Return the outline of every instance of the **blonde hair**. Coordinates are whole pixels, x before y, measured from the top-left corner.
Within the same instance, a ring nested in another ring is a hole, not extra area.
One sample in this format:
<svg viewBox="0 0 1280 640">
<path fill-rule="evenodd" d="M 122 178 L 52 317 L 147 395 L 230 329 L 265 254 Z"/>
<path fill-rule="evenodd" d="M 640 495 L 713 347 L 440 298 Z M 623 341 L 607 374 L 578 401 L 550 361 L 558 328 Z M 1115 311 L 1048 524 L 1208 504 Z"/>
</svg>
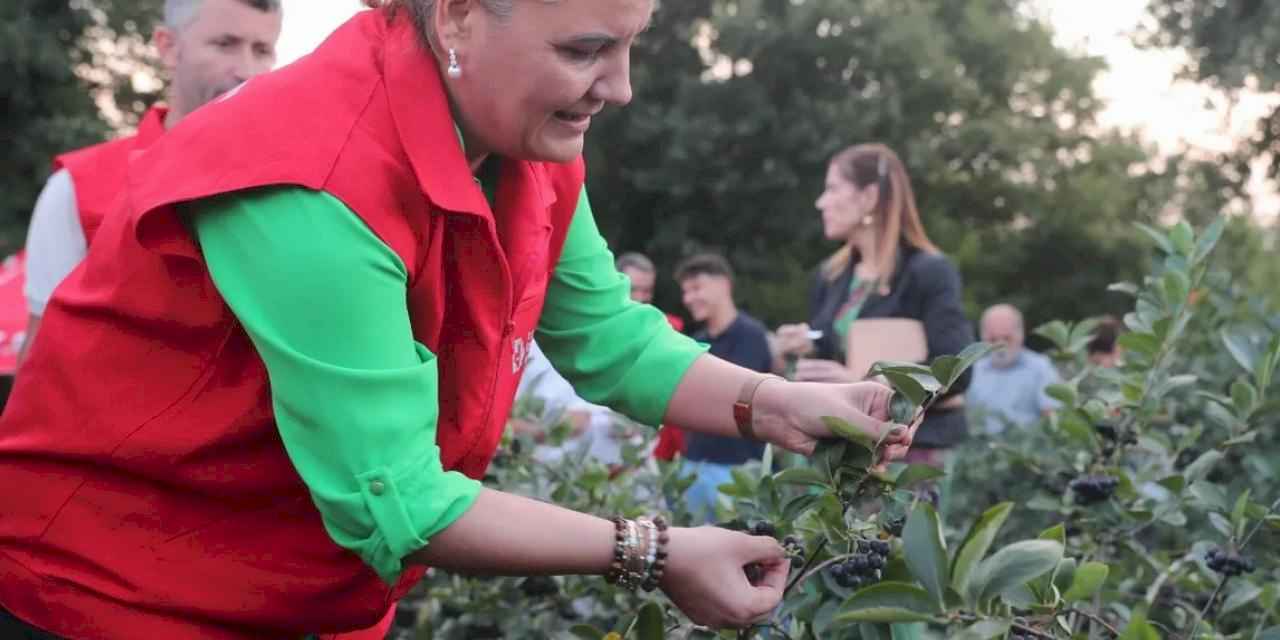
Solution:
<svg viewBox="0 0 1280 640">
<path fill-rule="evenodd" d="M 886 294 L 895 272 L 900 242 L 904 242 L 914 248 L 930 253 L 939 253 L 938 248 L 929 240 L 922 224 L 908 174 L 898 155 L 891 148 L 879 143 L 868 143 L 849 147 L 834 156 L 830 164 L 837 169 L 841 176 L 861 190 L 873 184 L 879 187 L 878 200 L 871 213 L 879 233 L 876 243 L 876 260 L 875 269 L 880 279 L 879 290 Z M 846 270 L 853 259 L 855 250 L 849 241 L 829 257 L 823 265 L 823 273 L 830 280 L 835 280 Z"/>
</svg>

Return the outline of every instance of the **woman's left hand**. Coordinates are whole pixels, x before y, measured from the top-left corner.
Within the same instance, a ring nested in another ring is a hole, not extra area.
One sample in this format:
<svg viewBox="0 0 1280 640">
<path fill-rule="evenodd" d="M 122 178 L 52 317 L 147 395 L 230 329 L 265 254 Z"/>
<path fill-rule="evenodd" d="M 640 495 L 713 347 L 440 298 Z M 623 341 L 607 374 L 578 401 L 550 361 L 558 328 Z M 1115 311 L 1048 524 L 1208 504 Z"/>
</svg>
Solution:
<svg viewBox="0 0 1280 640">
<path fill-rule="evenodd" d="M 889 418 L 889 405 L 893 392 L 891 388 L 875 382 L 861 382 L 849 384 L 830 384 L 789 382 L 773 380 L 761 385 L 756 393 L 754 422 L 757 435 L 763 439 L 785 449 L 807 455 L 813 454 L 819 440 L 837 437 L 823 421 L 824 417 L 840 418 L 884 445 L 881 462 L 889 462 L 903 457 L 911 444 L 912 433 L 903 425 L 892 424 Z"/>
<path fill-rule="evenodd" d="M 803 358 L 796 361 L 795 380 L 805 382 L 846 383 L 855 382 L 852 374 L 849 369 L 839 362 L 828 360 Z"/>
</svg>

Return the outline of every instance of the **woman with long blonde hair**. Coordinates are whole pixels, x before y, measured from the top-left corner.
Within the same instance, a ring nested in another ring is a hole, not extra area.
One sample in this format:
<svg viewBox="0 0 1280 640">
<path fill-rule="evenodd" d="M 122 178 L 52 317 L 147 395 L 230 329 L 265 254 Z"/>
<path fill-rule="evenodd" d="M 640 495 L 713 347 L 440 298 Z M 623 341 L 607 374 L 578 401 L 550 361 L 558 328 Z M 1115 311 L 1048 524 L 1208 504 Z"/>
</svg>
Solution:
<svg viewBox="0 0 1280 640">
<path fill-rule="evenodd" d="M 816 202 L 827 239 L 840 242 L 840 247 L 817 268 L 810 299 L 810 322 L 779 327 L 777 345 L 784 356 L 796 357 L 794 378 L 801 381 L 852 382 L 856 376 L 845 364 L 849 331 L 856 319 L 905 318 L 920 321 L 925 329 L 928 358 L 957 353 L 973 342 L 973 331 L 961 308 L 961 280 L 957 269 L 928 238 L 919 214 L 908 174 L 898 155 L 884 144 L 870 143 L 850 147 L 835 155 L 829 164 L 823 192 Z M 922 423 L 908 458 L 940 465 L 941 452 L 963 439 L 967 430 L 959 394 L 968 385 L 966 376 Z M 818 339 L 810 339 L 811 331 L 822 332 Z"/>
</svg>

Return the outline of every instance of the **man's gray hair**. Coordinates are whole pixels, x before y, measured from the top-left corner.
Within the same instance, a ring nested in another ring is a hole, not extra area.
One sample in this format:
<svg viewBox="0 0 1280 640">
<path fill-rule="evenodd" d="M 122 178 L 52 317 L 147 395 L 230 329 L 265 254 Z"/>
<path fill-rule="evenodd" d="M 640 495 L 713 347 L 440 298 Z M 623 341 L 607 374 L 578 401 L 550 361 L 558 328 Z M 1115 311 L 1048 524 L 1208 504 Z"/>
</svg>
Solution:
<svg viewBox="0 0 1280 640">
<path fill-rule="evenodd" d="M 204 0 L 164 0 L 164 24 L 169 28 L 176 31 L 183 29 L 195 19 Z M 242 3 L 264 12 L 277 12 L 281 10 L 281 0 L 236 0 Z"/>
<path fill-rule="evenodd" d="M 615 264 L 615 268 L 620 272 L 629 269 L 634 269 L 642 272 L 651 273 L 656 273 L 655 266 L 651 260 L 642 254 L 634 252 L 629 252 L 618 257 Z"/>
</svg>

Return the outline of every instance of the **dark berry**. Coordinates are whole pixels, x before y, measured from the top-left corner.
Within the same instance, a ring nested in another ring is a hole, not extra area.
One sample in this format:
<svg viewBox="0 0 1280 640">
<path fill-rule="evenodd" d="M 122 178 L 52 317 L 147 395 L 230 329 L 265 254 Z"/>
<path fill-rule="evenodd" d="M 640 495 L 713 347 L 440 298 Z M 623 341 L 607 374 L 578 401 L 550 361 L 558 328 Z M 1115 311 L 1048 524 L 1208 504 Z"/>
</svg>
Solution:
<svg viewBox="0 0 1280 640">
<path fill-rule="evenodd" d="M 891 546 L 887 541 L 872 541 L 872 550 L 878 555 L 882 557 L 886 557 L 890 554 Z"/>
<path fill-rule="evenodd" d="M 581 619 L 581 615 L 573 605 L 571 602 L 563 602 L 558 609 L 558 613 L 561 618 L 568 621 L 575 621 Z"/>
<path fill-rule="evenodd" d="M 466 612 L 459 606 L 450 602 L 445 602 L 441 607 L 441 617 L 445 619 L 450 619 L 462 616 Z"/>
<path fill-rule="evenodd" d="M 1237 576 L 1243 573 L 1251 573 L 1256 570 L 1255 562 L 1250 558 L 1241 556 L 1236 553 L 1224 551 L 1218 548 L 1213 548 L 1206 555 L 1207 565 L 1213 571 L 1228 577 Z"/>
<path fill-rule="evenodd" d="M 802 543 L 799 538 L 793 535 L 788 535 L 783 541 L 783 545 L 786 547 L 802 547 Z"/>
<path fill-rule="evenodd" d="M 777 537 L 777 531 L 774 525 L 767 521 L 761 521 L 756 523 L 752 529 L 752 534 L 758 536 Z"/>
<path fill-rule="evenodd" d="M 798 570 L 804 567 L 805 563 L 805 557 L 801 554 L 795 554 L 790 557 L 790 565 L 793 570 Z"/>
<path fill-rule="evenodd" d="M 759 584 L 764 576 L 764 569 L 758 564 L 753 563 L 745 566 L 744 568 L 744 572 L 749 582 L 753 585 Z"/>
<path fill-rule="evenodd" d="M 527 596 L 535 598 L 556 595 L 559 591 L 559 585 L 553 578 L 546 576 L 535 576 L 524 579 L 520 586 L 521 591 Z"/>
<path fill-rule="evenodd" d="M 1112 496 L 1119 483 L 1116 478 L 1108 476 L 1085 476 L 1077 478 L 1070 483 L 1069 488 L 1073 492 L 1076 504 L 1090 505 L 1105 501 Z"/>
<path fill-rule="evenodd" d="M 874 570 L 878 570 L 883 568 L 885 564 L 885 557 L 877 554 L 878 555 L 873 555 L 868 558 L 869 568 Z"/>
</svg>

